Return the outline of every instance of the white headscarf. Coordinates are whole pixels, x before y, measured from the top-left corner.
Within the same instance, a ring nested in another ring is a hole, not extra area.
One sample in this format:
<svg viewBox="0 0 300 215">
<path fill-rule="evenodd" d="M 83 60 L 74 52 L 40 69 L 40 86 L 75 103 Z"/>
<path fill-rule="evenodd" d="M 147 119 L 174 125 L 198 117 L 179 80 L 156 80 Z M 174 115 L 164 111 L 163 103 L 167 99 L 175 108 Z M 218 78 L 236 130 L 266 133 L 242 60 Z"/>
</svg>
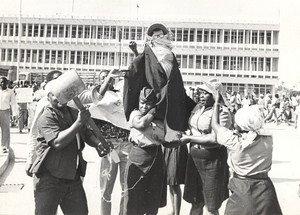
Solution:
<svg viewBox="0 0 300 215">
<path fill-rule="evenodd" d="M 259 132 L 259 131 L 263 126 L 264 122 L 263 111 L 262 107 L 259 105 L 251 105 L 253 106 L 244 107 L 238 110 L 235 115 L 235 121 L 236 123 L 242 130 L 247 131 L 252 131 Z"/>
</svg>

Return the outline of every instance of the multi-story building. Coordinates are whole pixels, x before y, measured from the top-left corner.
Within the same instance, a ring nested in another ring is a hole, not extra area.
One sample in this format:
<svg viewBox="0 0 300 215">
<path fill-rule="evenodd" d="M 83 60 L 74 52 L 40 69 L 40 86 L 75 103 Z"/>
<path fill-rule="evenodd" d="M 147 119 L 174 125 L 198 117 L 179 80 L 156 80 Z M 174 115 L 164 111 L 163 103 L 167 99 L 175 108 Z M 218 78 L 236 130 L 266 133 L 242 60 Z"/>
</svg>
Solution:
<svg viewBox="0 0 300 215">
<path fill-rule="evenodd" d="M 121 68 L 126 69 L 132 60 L 134 56 L 128 47 L 129 41 L 134 40 L 138 45 L 138 50 L 142 51 L 147 28 L 154 21 L 134 20 L 110 20 L 106 19 L 62 18 L 53 17 L 49 18 L 35 17 L 0 17 L 0 65 L 7 66 L 16 66 L 19 73 L 33 72 L 40 73 L 46 73 L 54 69 L 63 70 L 75 69 L 82 75 L 86 77 L 93 77 L 103 69 Z M 279 23 L 254 23 L 198 21 L 162 21 L 173 33 L 174 52 L 180 64 L 182 75 L 186 86 L 196 86 L 204 79 L 218 78 L 225 85 L 226 89 L 233 91 L 264 93 L 274 91 L 274 86 L 278 83 L 279 45 Z"/>
</svg>

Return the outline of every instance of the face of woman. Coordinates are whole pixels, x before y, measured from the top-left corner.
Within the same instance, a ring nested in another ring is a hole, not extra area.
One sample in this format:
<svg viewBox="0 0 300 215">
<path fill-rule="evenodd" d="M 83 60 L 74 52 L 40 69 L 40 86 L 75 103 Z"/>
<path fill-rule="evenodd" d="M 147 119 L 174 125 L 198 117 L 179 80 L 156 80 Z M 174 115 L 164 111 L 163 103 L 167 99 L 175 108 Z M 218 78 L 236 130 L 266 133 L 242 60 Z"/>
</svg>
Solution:
<svg viewBox="0 0 300 215">
<path fill-rule="evenodd" d="M 199 93 L 199 104 L 202 106 L 208 107 L 212 107 L 214 103 L 214 100 L 212 94 L 211 94 L 208 92 L 204 90 L 200 90 Z"/>
<path fill-rule="evenodd" d="M 140 100 L 139 103 L 139 109 L 142 114 L 143 115 L 147 114 L 150 110 L 150 109 L 154 107 L 154 102 L 150 101 L 147 102 L 143 101 Z"/>
</svg>

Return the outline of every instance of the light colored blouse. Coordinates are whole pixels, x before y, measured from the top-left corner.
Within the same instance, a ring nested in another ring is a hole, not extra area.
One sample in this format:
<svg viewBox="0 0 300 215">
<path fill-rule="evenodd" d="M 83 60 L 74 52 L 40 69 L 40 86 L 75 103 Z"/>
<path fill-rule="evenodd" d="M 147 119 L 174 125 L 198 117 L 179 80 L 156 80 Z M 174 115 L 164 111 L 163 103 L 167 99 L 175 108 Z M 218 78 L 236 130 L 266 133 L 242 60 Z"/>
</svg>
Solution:
<svg viewBox="0 0 300 215">
<path fill-rule="evenodd" d="M 249 176 L 270 171 L 272 162 L 273 140 L 272 135 L 257 135 L 250 143 L 249 141 L 251 133 L 247 133 L 237 134 L 235 132 L 224 127 L 223 127 L 218 130 L 217 139 L 218 143 L 227 147 L 228 151 L 228 164 L 231 169 L 236 173 L 243 176 Z"/>
</svg>

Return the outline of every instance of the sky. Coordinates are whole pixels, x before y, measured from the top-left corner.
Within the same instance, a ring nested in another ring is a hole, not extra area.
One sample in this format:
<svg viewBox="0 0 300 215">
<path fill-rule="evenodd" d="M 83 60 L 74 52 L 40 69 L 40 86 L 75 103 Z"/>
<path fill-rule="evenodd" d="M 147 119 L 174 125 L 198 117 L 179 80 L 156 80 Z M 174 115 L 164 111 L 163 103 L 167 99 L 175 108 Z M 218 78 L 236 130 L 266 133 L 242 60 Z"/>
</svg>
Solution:
<svg viewBox="0 0 300 215">
<path fill-rule="evenodd" d="M 244 22 L 242 21 L 265 23 L 275 22 L 280 23 L 280 37 L 279 41 L 280 47 L 280 56 L 279 71 L 280 83 L 284 82 L 286 86 L 291 87 L 300 81 L 300 13 L 300 0 L 204 0 L 0 0 L 0 15 L 18 15 L 20 10 L 20 1 L 22 1 L 22 15 L 27 16 L 68 16 L 109 18 L 151 20 L 155 21 L 164 19 L 175 20 L 196 20 L 203 21 L 207 20 L 218 21 L 231 21 Z"/>
</svg>

